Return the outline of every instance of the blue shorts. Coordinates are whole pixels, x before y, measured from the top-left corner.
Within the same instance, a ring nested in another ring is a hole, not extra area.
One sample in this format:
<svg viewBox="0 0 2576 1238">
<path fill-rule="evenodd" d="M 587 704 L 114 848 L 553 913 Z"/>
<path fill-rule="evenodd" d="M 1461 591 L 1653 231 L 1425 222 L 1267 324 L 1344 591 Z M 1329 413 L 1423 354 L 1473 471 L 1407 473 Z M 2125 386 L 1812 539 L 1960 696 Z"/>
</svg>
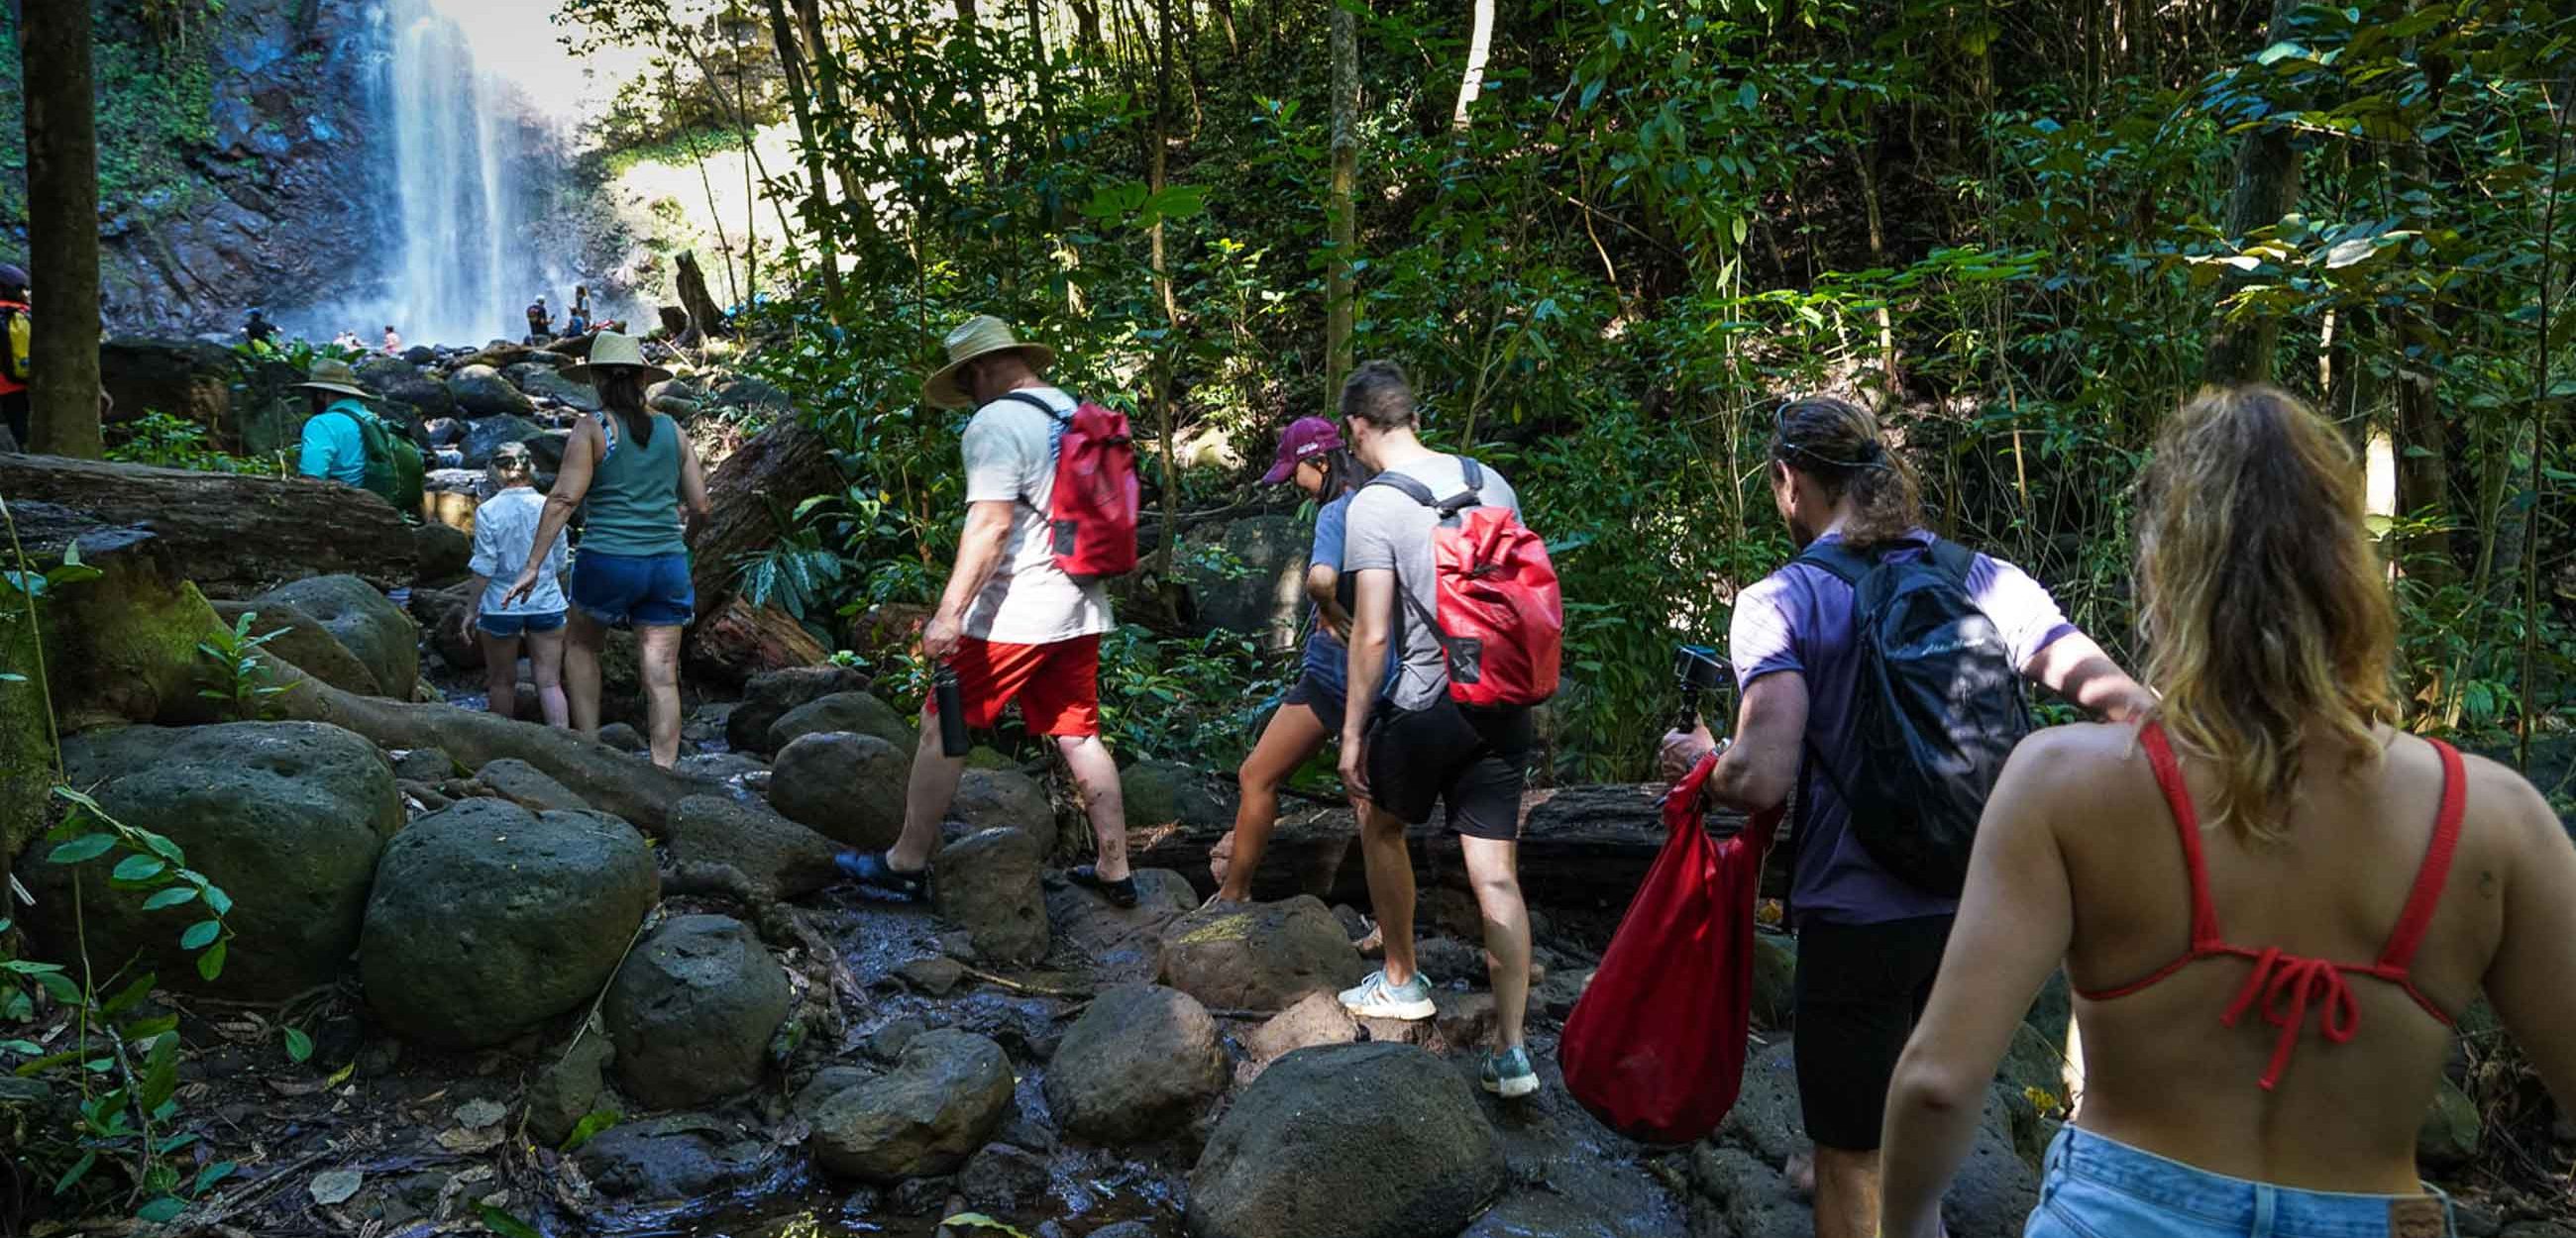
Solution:
<svg viewBox="0 0 2576 1238">
<path fill-rule="evenodd" d="M 497 639 L 513 639 L 521 636 L 550 633 L 562 629 L 566 622 L 566 613 L 562 611 L 552 611 L 524 614 L 497 614 L 485 612 L 478 615 L 477 626 L 484 634 Z"/>
<path fill-rule="evenodd" d="M 694 592 L 686 552 L 636 557 L 585 551 L 575 556 L 568 593 L 572 605 L 603 625 L 674 627 L 687 625 L 694 615 Z"/>
<path fill-rule="evenodd" d="M 2414 1196 L 2333 1193 L 2294 1189 L 2214 1174 L 2072 1126 L 2062 1129 L 2047 1152 L 2039 1205 L 2026 1224 L 2025 1238 L 2401 1238 L 2457 1233 L 2449 1199 L 2437 1190 Z"/>
</svg>

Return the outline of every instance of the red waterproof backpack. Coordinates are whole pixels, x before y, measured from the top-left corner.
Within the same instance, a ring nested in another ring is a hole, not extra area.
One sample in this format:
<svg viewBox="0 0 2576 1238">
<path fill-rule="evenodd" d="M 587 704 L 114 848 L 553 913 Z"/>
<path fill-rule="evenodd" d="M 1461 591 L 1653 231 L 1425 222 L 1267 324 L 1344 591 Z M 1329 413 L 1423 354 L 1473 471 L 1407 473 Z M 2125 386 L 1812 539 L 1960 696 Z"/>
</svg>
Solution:
<svg viewBox="0 0 2576 1238">
<path fill-rule="evenodd" d="M 1697 1140 L 1717 1128 L 1739 1096 L 1747 1052 L 1752 973 L 1753 912 L 1760 872 L 1782 813 L 1777 809 L 1756 815 L 1742 832 L 1722 842 L 1709 838 L 1702 824 L 1700 794 L 1717 761 L 1711 753 L 1675 786 L 1662 804 L 1668 839 L 1635 896 L 1589 985 L 1566 1022 L 1558 1050 L 1568 1091 L 1606 1126 L 1645 1143 L 1676 1144 Z"/>
<path fill-rule="evenodd" d="M 1531 706 L 1551 698 L 1559 685 L 1563 620 L 1559 581 L 1543 541 L 1508 508 L 1482 506 L 1483 471 L 1477 461 L 1460 457 L 1465 490 L 1447 499 L 1436 498 L 1420 480 L 1397 473 L 1382 473 L 1367 484 L 1393 488 L 1434 511 L 1438 520 L 1433 535 L 1437 614 L 1427 613 L 1411 591 L 1398 587 L 1417 621 L 1429 625 L 1444 650 L 1452 699 L 1474 707 Z"/>
<path fill-rule="evenodd" d="M 1085 400 L 1067 415 L 1036 395 L 1015 391 L 1008 396 L 1042 411 L 1058 425 L 1054 482 L 1048 517 L 1054 565 L 1082 584 L 1123 575 L 1134 570 L 1138 563 L 1137 536 L 1141 499 L 1129 420 L 1123 413 Z"/>
</svg>

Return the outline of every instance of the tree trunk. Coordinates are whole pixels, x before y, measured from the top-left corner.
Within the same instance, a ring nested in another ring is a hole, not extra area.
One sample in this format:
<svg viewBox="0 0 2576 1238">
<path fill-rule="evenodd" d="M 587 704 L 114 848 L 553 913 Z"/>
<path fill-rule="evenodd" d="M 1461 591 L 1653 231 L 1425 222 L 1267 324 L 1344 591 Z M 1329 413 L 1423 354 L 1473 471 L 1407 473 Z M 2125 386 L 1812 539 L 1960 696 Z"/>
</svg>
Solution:
<svg viewBox="0 0 2576 1238">
<path fill-rule="evenodd" d="M 809 185 L 804 212 L 807 227 L 814 236 L 821 254 L 822 275 L 828 305 L 836 311 L 842 300 L 836 238 L 827 193 L 824 160 L 813 119 L 810 93 L 803 58 L 783 0 L 769 0 L 770 26 L 800 140 Z"/>
<path fill-rule="evenodd" d="M 211 597 L 247 597 L 282 583 L 314 575 L 354 574 L 383 589 L 412 585 L 417 554 L 411 527 L 379 496 L 353 487 L 313 479 L 261 477 L 43 457 L 0 455 L 0 492 L 13 501 L 53 504 L 85 514 L 97 526 L 147 530 L 187 566 L 189 577 Z"/>
<path fill-rule="evenodd" d="M 1452 120 L 1453 131 L 1463 134 L 1470 126 L 1470 109 L 1479 96 L 1488 60 L 1494 16 L 1494 0 L 1473 0 L 1472 34 Z"/>
<path fill-rule="evenodd" d="M 1855 141 L 1852 145 L 1852 153 L 1861 183 L 1866 225 L 1866 234 L 1873 267 L 1884 268 L 1888 265 L 1885 243 L 1878 160 L 1878 144 L 1874 138 L 1866 143 Z M 1880 403 L 1882 409 L 1892 406 L 1899 399 L 1900 386 L 1891 311 L 1887 299 L 1881 298 L 1875 311 L 1881 365 L 1882 385 Z"/>
<path fill-rule="evenodd" d="M 1164 526 L 1176 529 L 1180 479 L 1174 465 L 1175 412 L 1173 395 L 1181 337 L 1175 293 L 1167 261 L 1164 218 L 1158 211 L 1150 230 L 1150 263 L 1153 281 L 1166 316 L 1167 335 L 1161 346 L 1156 387 L 1158 407 Z M 1166 189 L 1170 118 L 1171 40 L 1171 0 L 1156 0 L 1157 18 L 1156 90 L 1149 174 L 1150 192 L 1158 196 Z M 1175 539 L 1166 539 L 1158 553 L 1158 571 L 1164 580 L 1172 579 Z"/>
<path fill-rule="evenodd" d="M 692 579 L 699 614 L 713 616 L 722 610 L 739 589 L 737 575 L 743 558 L 775 544 L 796 504 L 810 496 L 839 490 L 842 480 L 825 438 L 795 417 L 787 415 L 747 441 L 707 475 L 707 489 L 715 515 L 693 527 L 689 539 Z"/>
<path fill-rule="evenodd" d="M 1325 380 L 1326 415 L 1335 414 L 1341 385 L 1353 367 L 1355 228 L 1355 178 L 1357 157 L 1359 92 L 1355 19 L 1348 10 L 1336 4 L 1330 16 L 1330 73 L 1332 100 L 1331 169 L 1326 209 L 1330 250 L 1328 262 L 1326 296 L 1327 326 Z"/>
<path fill-rule="evenodd" d="M 678 294 L 691 321 L 691 332 L 703 340 L 722 331 L 722 316 L 706 284 L 704 274 L 692 252 L 685 251 L 679 255 L 676 264 Z"/>
<path fill-rule="evenodd" d="M 1088 56 L 1096 57 L 1102 46 L 1102 32 L 1099 0 L 1068 0 L 1076 19 L 1077 46 Z"/>
<path fill-rule="evenodd" d="M 82 0 L 26 0 L 20 28 L 28 198 L 28 247 L 32 290 L 43 297 L 42 311 L 31 315 L 30 451 L 95 460 L 103 455 L 98 354 L 100 311 L 98 165 L 92 75 L 92 6 Z"/>
<path fill-rule="evenodd" d="M 814 71 L 815 95 L 826 125 L 840 125 L 846 122 L 840 92 L 840 57 L 829 41 L 819 0 L 795 0 L 799 21 L 808 44 Z M 844 141 L 833 146 L 834 173 L 840 184 L 845 206 L 860 234 L 872 236 L 877 232 L 873 202 Z"/>
<path fill-rule="evenodd" d="M 2286 127 L 2268 120 L 2246 134 L 2239 147 L 2225 225 L 2229 240 L 2240 243 L 2247 234 L 2276 224 L 2295 207 L 2300 189 L 2299 160 Z M 2278 320 L 2267 313 L 2256 313 L 2240 321 L 2213 323 L 2202 372 L 2203 382 L 2218 384 L 2271 381 L 2278 334 Z M 2304 0 L 2275 0 L 2266 37 L 2267 45 L 2290 37 L 2290 21 Z M 2231 276 L 2222 282 L 2223 296 L 2241 287 L 2245 277 L 2231 270 Z"/>
</svg>

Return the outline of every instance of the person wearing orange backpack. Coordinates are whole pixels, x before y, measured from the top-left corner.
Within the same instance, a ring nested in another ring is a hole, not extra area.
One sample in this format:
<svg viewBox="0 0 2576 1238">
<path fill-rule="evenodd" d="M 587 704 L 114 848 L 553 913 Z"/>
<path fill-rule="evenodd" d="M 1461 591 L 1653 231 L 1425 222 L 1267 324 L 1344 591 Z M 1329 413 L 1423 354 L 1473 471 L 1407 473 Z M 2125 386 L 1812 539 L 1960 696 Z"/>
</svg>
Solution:
<svg viewBox="0 0 2576 1238">
<path fill-rule="evenodd" d="M 1005 707 L 1016 700 L 1029 733 L 1051 737 L 1080 791 L 1098 846 L 1096 862 L 1072 868 L 1067 877 L 1123 908 L 1139 902 L 1128 861 L 1122 788 L 1114 759 L 1100 737 L 1098 686 L 1100 637 L 1114 626 L 1105 588 L 1098 579 L 1077 579 L 1060 564 L 1051 513 L 1057 509 L 1057 458 L 1083 405 L 1043 377 L 1055 356 L 1045 345 L 1020 341 L 1000 318 L 979 315 L 958 327 L 944 340 L 949 362 L 925 382 L 924 398 L 936 407 L 976 409 L 962 436 L 967 512 L 959 548 L 937 608 L 922 632 L 924 654 L 953 674 L 966 728 L 989 731 Z M 945 750 L 936 694 L 925 705 L 921 735 L 909 776 L 902 832 L 891 848 L 841 853 L 837 865 L 867 893 L 895 901 L 917 901 L 926 891 L 928 865 L 964 768 L 963 756 Z"/>
<path fill-rule="evenodd" d="M 0 418 L 4 418 L 18 451 L 28 451 L 31 431 L 30 368 L 31 330 L 28 275 L 24 269 L 13 264 L 0 264 Z"/>
<path fill-rule="evenodd" d="M 1434 452 L 1417 437 L 1418 409 L 1403 371 L 1391 361 L 1371 361 L 1356 367 L 1339 396 L 1349 442 L 1362 462 L 1379 473 L 1355 494 L 1348 509 L 1343 568 L 1355 581 L 1339 768 L 1347 790 L 1367 803 L 1360 834 L 1372 905 L 1382 933 L 1385 966 L 1339 996 L 1345 1008 L 1362 1017 L 1422 1020 L 1435 1015 L 1431 986 L 1417 968 L 1413 934 L 1416 888 L 1407 848 L 1406 827 L 1429 821 L 1435 801 L 1445 803 L 1482 916 L 1498 1019 L 1496 1051 L 1480 1067 L 1484 1089 L 1508 1098 L 1525 1097 L 1540 1087 L 1523 1039 L 1531 956 L 1529 918 L 1517 875 L 1520 802 L 1536 740 L 1528 703 L 1473 705 L 1461 701 L 1459 687 L 1500 683 L 1515 652 L 1492 640 L 1475 652 L 1447 619 L 1443 561 L 1459 548 L 1438 545 L 1446 531 L 1469 525 L 1503 542 L 1519 540 L 1518 498 L 1506 478 L 1470 459 Z M 1555 688 L 1557 647 L 1553 628 L 1543 652 L 1545 691 Z M 1545 579 L 1547 619 L 1561 628 L 1552 569 Z M 1387 661 L 1391 644 L 1399 653 L 1391 673 Z"/>
</svg>

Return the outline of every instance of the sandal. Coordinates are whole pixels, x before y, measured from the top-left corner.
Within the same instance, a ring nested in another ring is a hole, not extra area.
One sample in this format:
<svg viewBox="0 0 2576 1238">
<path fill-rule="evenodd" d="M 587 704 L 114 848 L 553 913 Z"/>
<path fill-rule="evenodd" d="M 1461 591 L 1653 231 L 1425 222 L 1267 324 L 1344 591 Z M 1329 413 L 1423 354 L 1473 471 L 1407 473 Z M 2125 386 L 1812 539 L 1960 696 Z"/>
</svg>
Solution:
<svg viewBox="0 0 2576 1238">
<path fill-rule="evenodd" d="M 927 894 L 927 870 L 902 871 L 894 868 L 883 851 L 845 851 L 835 856 L 835 866 L 842 873 L 860 883 L 864 892 L 871 891 L 883 896 L 887 901 L 917 902 Z"/>
<path fill-rule="evenodd" d="M 1132 875 L 1116 881 L 1105 880 L 1099 876 L 1095 865 L 1084 864 L 1067 871 L 1067 877 L 1074 884 L 1099 893 L 1114 906 L 1121 909 L 1132 909 L 1139 905 L 1137 886 Z"/>
</svg>

